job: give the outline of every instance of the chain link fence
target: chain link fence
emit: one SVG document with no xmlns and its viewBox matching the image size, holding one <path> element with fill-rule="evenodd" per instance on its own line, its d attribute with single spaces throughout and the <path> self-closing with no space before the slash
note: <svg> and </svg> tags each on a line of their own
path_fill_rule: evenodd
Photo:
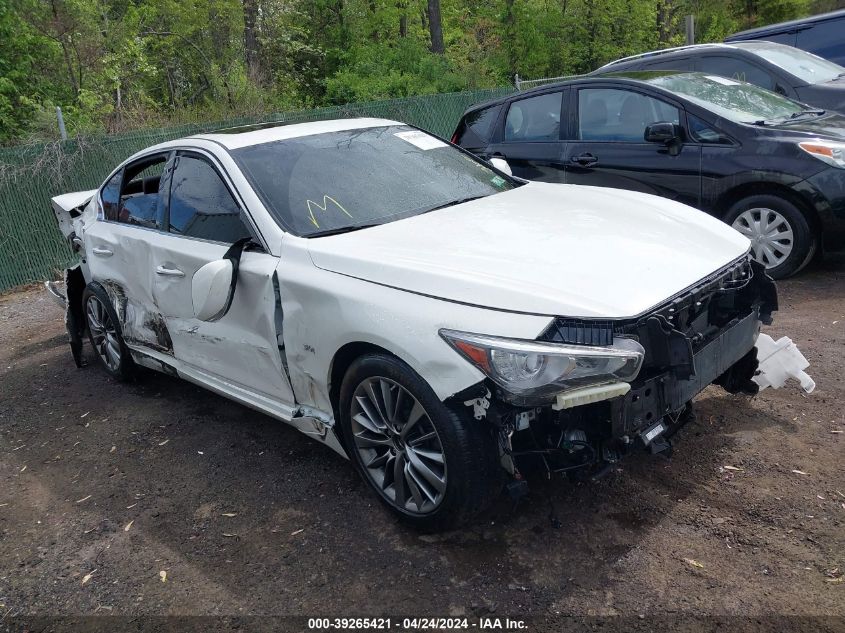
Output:
<svg viewBox="0 0 845 633">
<path fill-rule="evenodd" d="M 50 197 L 63 193 L 93 189 L 99 186 L 112 169 L 133 153 L 157 143 L 204 132 L 259 123 L 284 123 L 355 117 L 378 117 L 408 122 L 448 139 L 465 109 L 474 103 L 510 94 L 514 88 L 501 88 L 468 92 L 428 95 L 275 114 L 265 116 L 141 131 L 105 137 L 84 138 L 0 149 L 0 292 L 18 285 L 56 277 L 75 258 L 57 228 L 50 202 Z"/>
</svg>

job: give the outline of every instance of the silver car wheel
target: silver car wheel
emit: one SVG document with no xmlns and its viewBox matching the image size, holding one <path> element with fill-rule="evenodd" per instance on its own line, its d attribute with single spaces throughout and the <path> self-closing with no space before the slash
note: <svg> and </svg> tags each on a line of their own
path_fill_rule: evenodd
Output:
<svg viewBox="0 0 845 633">
<path fill-rule="evenodd" d="M 108 311 L 101 301 L 95 296 L 89 296 L 86 303 L 86 315 L 89 329 L 95 351 L 110 370 L 115 371 L 119 369 L 121 361 L 121 352 L 119 340 L 115 325 L 112 321 Z"/>
<path fill-rule="evenodd" d="M 785 217 L 775 210 L 767 208 L 753 208 L 742 212 L 733 222 L 732 227 L 750 239 L 755 260 L 764 265 L 767 269 L 771 269 L 783 263 L 790 255 L 794 246 L 793 230 Z"/>
<path fill-rule="evenodd" d="M 435 510 L 444 498 L 446 490 L 446 467 L 444 451 L 435 427 L 426 411 L 413 395 L 398 383 L 384 377 L 370 377 L 361 382 L 355 390 L 351 405 L 350 418 L 355 447 L 368 477 L 388 500 L 402 510 L 417 514 L 427 514 Z"/>
</svg>

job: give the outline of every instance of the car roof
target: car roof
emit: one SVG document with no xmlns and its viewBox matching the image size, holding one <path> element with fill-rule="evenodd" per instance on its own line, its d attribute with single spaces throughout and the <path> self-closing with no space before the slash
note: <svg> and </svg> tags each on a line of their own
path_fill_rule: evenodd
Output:
<svg viewBox="0 0 845 633">
<path fill-rule="evenodd" d="M 826 13 L 820 14 L 803 18 L 755 28 L 742 31 L 725 38 L 725 42 L 731 42 L 735 38 L 740 38 L 762 36 L 769 34 L 779 33 L 785 31 L 808 24 L 834 19 L 845 18 L 845 9 Z"/>
<path fill-rule="evenodd" d="M 747 49 L 746 42 L 737 42 L 735 43 L 712 43 L 698 44 L 660 49 L 626 57 L 610 62 L 600 67 L 590 74 L 598 73 L 612 67 L 630 62 L 670 55 L 679 55 L 694 52 L 709 50 L 719 50 L 723 51 Z"/>
<path fill-rule="evenodd" d="M 294 138 L 333 132 L 404 124 L 393 120 L 377 118 L 350 118 L 300 123 L 268 123 L 219 130 L 212 133 L 195 135 L 187 138 L 194 140 L 206 140 L 214 142 L 230 150 L 272 142 Z"/>
<path fill-rule="evenodd" d="M 475 111 L 500 104 L 510 100 L 525 98 L 535 94 L 540 94 L 544 92 L 575 85 L 604 82 L 610 79 L 630 84 L 649 84 L 648 80 L 664 76 L 681 73 L 688 74 L 706 74 L 687 71 L 664 70 L 646 71 L 630 71 L 620 70 L 620 71 L 598 76 L 590 75 L 577 75 L 567 79 L 537 86 L 523 91 L 516 91 L 505 96 L 480 102 L 472 105 L 465 111 L 461 118 Z M 647 79 L 642 76 L 647 74 Z M 631 75 L 626 74 L 628 71 Z"/>
</svg>

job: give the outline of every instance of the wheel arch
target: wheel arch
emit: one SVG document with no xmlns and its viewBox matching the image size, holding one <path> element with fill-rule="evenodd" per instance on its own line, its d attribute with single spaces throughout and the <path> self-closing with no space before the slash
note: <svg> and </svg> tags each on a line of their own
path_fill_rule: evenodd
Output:
<svg viewBox="0 0 845 633">
<path fill-rule="evenodd" d="M 739 185 L 723 193 L 718 200 L 715 206 L 717 216 L 724 220 L 731 207 L 743 199 L 756 195 L 773 195 L 782 197 L 797 207 L 806 217 L 811 230 L 814 237 L 818 238 L 820 234 L 820 220 L 814 207 L 805 197 L 788 186 L 774 182 L 752 182 Z"/>
<path fill-rule="evenodd" d="M 361 341 L 353 341 L 345 344 L 335 352 L 330 365 L 328 379 L 328 391 L 331 405 L 335 416 L 337 416 L 339 404 L 340 390 L 343 379 L 352 363 L 358 358 L 368 353 L 380 353 L 394 357 L 404 361 L 398 355 L 387 349 L 373 343 Z"/>
</svg>

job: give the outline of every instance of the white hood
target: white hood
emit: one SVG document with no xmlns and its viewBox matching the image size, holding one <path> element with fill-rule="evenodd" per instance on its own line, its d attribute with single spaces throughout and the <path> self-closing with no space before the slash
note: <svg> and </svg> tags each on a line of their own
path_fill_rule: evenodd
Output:
<svg viewBox="0 0 845 633">
<path fill-rule="evenodd" d="M 724 223 L 700 211 L 660 197 L 613 189 L 532 182 L 507 192 L 376 227 L 308 241 L 313 263 L 320 268 L 404 290 L 473 305 L 534 314 L 580 317 L 626 317 L 639 315 L 683 290 L 747 252 L 750 242 Z"/>
</svg>

